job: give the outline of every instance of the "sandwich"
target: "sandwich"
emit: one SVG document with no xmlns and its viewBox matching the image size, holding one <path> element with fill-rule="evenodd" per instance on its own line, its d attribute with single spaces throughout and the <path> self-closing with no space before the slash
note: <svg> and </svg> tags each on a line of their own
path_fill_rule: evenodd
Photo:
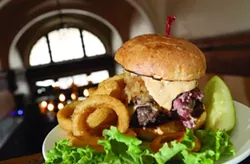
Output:
<svg viewBox="0 0 250 164">
<path fill-rule="evenodd" d="M 140 138 L 148 140 L 152 140 L 156 135 L 160 135 L 167 133 L 183 131 L 187 128 L 193 129 L 197 129 L 202 127 L 206 119 L 206 111 L 202 102 L 203 94 L 198 87 L 198 81 L 206 73 L 206 61 L 205 56 L 198 47 L 186 40 L 174 37 L 168 37 L 158 34 L 146 34 L 134 38 L 126 42 L 120 47 L 115 55 L 115 59 L 124 69 L 125 75 L 124 80 L 126 84 L 125 91 L 127 104 L 131 107 L 131 116 L 130 127 L 134 129 Z"/>
</svg>

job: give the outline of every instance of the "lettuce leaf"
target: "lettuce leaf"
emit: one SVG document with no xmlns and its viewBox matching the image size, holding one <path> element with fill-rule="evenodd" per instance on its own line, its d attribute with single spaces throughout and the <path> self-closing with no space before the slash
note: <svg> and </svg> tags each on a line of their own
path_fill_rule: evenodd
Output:
<svg viewBox="0 0 250 164">
<path fill-rule="evenodd" d="M 209 151 L 213 151 L 214 152 L 213 159 L 215 160 L 219 160 L 221 156 L 234 156 L 235 154 L 235 150 L 233 145 L 231 141 L 230 140 L 230 136 L 224 131 L 215 131 L 207 129 L 208 130 L 200 130 L 196 131 L 196 135 L 200 140 L 202 144 L 201 152 Z"/>
<path fill-rule="evenodd" d="M 103 146 L 105 151 L 106 155 L 104 159 L 104 163 L 133 163 L 138 164 L 142 163 L 142 162 L 147 155 L 145 154 L 147 154 L 140 146 L 142 143 L 142 141 L 134 137 L 131 137 L 120 133 L 116 127 L 111 127 L 110 130 L 104 130 L 103 133 L 104 139 L 99 141 L 98 143 Z M 150 159 L 151 161 L 154 159 Z"/>
<path fill-rule="evenodd" d="M 191 153 L 186 150 L 185 150 L 181 152 L 183 158 L 183 162 L 185 163 L 200 164 L 213 164 L 214 162 L 212 158 L 214 154 L 214 152 L 212 151 L 198 152 L 200 153 L 194 152 L 196 153 L 192 152 Z"/>
<path fill-rule="evenodd" d="M 104 139 L 98 141 L 98 143 L 104 147 L 105 152 L 101 153 L 97 152 L 89 147 L 83 148 L 78 148 L 70 146 L 68 140 L 61 140 L 56 143 L 54 148 L 50 150 L 47 154 L 47 159 L 46 164 L 69 164 L 67 163 L 76 164 L 145 164 L 156 164 L 175 163 L 178 161 L 178 163 L 206 164 L 212 164 L 216 160 L 218 160 L 221 156 L 226 155 L 234 155 L 235 151 L 229 137 L 226 132 L 220 131 L 215 132 L 208 130 L 200 130 L 196 132 L 197 137 L 199 138 L 202 144 L 201 152 L 190 152 L 189 150 L 193 149 L 195 145 L 195 136 L 193 130 L 187 129 L 184 137 L 181 142 L 172 141 L 170 145 L 166 144 L 163 144 L 162 148 L 156 153 L 152 152 L 149 147 L 137 138 L 125 135 L 120 133 L 116 127 L 112 127 L 103 131 Z"/>
<path fill-rule="evenodd" d="M 185 150 L 189 150 L 193 148 L 195 143 L 194 140 L 195 140 L 193 132 L 187 128 L 186 133 L 182 141 L 178 143 L 176 141 L 172 141 L 171 143 L 171 147 L 168 146 L 168 144 L 164 144 L 162 148 L 155 154 L 154 155 L 155 158 L 158 164 L 163 164 L 170 160 L 171 159 L 179 153 Z"/>
<path fill-rule="evenodd" d="M 235 154 L 235 150 L 231 141 L 230 140 L 230 136 L 224 131 L 214 131 L 207 129 L 205 130 L 200 130 L 196 131 L 196 135 L 199 139 L 201 142 L 201 146 L 202 144 L 201 150 L 198 152 L 189 152 L 185 150 L 181 152 L 183 159 L 184 163 L 201 164 L 213 164 L 215 160 L 216 161 L 219 160 L 221 156 L 234 156 Z"/>
<path fill-rule="evenodd" d="M 89 147 L 84 148 L 78 148 L 70 146 L 69 145 L 69 141 L 65 140 L 59 140 L 59 141 L 55 143 L 55 147 L 49 151 L 46 155 L 47 159 L 45 163 L 48 164 L 79 164 L 86 163 L 93 164 L 97 164 L 102 161 L 103 161 L 104 157 L 104 155 L 105 154 L 96 152 L 95 150 Z"/>
</svg>

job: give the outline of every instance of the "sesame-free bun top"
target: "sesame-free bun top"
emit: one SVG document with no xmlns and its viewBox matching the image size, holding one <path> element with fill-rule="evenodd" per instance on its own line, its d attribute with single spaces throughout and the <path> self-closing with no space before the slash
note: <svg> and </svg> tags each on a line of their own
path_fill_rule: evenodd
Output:
<svg viewBox="0 0 250 164">
<path fill-rule="evenodd" d="M 115 56 L 115 60 L 126 70 L 134 73 L 159 79 L 173 81 L 184 81 L 195 80 L 201 78 L 205 74 L 206 70 L 206 60 L 204 55 L 197 46 L 183 39 L 174 37 L 167 37 L 163 35 L 155 34 L 147 34 L 145 35 L 138 36 L 124 43 L 118 50 Z"/>
</svg>

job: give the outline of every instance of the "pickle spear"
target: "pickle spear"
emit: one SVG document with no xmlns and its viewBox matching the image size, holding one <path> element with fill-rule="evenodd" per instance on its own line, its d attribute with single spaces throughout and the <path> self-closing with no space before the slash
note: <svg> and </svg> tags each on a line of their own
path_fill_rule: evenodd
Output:
<svg viewBox="0 0 250 164">
<path fill-rule="evenodd" d="M 234 104 L 231 93 L 228 87 L 221 78 L 217 76 L 213 76 L 208 82 L 205 87 L 204 90 L 204 94 L 203 103 L 207 112 L 207 119 L 205 124 L 205 128 L 216 130 L 222 130 L 229 131 L 233 129 L 236 123 L 236 112 Z"/>
</svg>

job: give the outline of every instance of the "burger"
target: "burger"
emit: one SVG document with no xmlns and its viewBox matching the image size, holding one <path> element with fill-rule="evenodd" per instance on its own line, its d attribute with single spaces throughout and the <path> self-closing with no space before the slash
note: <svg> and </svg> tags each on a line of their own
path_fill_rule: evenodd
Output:
<svg viewBox="0 0 250 164">
<path fill-rule="evenodd" d="M 160 135 L 166 133 L 184 131 L 186 128 L 195 129 L 201 128 L 206 119 L 206 111 L 202 102 L 203 94 L 198 87 L 198 81 L 206 73 L 206 60 L 204 55 L 198 47 L 184 39 L 173 37 L 168 37 L 158 34 L 146 34 L 134 38 L 126 42 L 120 47 L 115 55 L 115 59 L 124 69 L 125 75 L 124 80 L 126 84 L 125 91 L 127 102 L 132 109 L 130 127 L 133 128 L 138 135 L 138 137 L 149 140 L 153 139 L 156 135 Z"/>
</svg>

